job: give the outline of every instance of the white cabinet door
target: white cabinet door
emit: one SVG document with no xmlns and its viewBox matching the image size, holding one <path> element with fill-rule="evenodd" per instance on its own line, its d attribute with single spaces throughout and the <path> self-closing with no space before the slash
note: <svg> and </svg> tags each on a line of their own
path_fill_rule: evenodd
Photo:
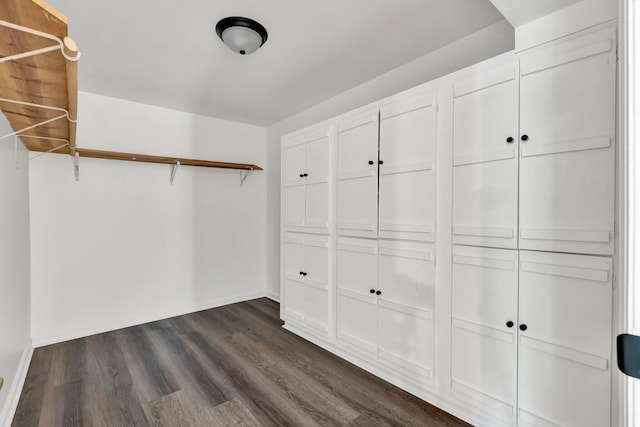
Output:
<svg viewBox="0 0 640 427">
<path fill-rule="evenodd" d="M 329 190 L 331 171 L 331 128 L 324 127 L 305 135 L 305 175 L 305 195 L 306 199 L 305 208 L 305 232 L 310 233 L 330 234 L 330 211 L 331 207 Z"/>
<path fill-rule="evenodd" d="M 473 247 L 453 246 L 452 284 L 452 366 L 451 391 L 453 396 L 485 413 L 489 419 L 515 424 L 517 383 L 517 354 L 518 252 L 512 250 L 492 249 Z"/>
<path fill-rule="evenodd" d="M 528 427 L 544 425 L 592 427 L 608 426 L 610 421 L 611 343 L 612 299 L 612 259 L 603 257 L 520 251 L 519 344 L 518 381 L 519 425 Z"/>
<path fill-rule="evenodd" d="M 330 236 L 308 235 L 293 233 L 286 233 L 284 241 L 284 273 L 282 293 L 282 318 L 288 322 L 293 322 L 310 328 L 316 334 L 328 335 L 330 331 L 329 307 L 329 293 L 330 275 L 329 258 Z"/>
<path fill-rule="evenodd" d="M 286 233 L 284 239 L 284 268 L 282 293 L 281 297 L 282 305 L 282 317 L 286 320 L 292 320 L 298 322 L 304 322 L 305 304 L 305 287 L 303 278 L 305 269 L 305 260 L 304 235 L 295 233 Z"/>
<path fill-rule="evenodd" d="M 305 171 L 305 152 L 304 137 L 298 137 L 284 141 L 283 146 L 283 170 L 284 174 L 283 185 L 283 192 L 284 226 L 285 230 L 290 231 L 304 232 L 305 222 L 305 179 L 304 175 Z"/>
<path fill-rule="evenodd" d="M 407 99 L 394 101 L 380 109 L 379 226 L 379 237 L 426 241 L 434 241 L 435 231 L 436 177 L 435 171 L 437 132 L 436 92 L 430 91 Z"/>
<path fill-rule="evenodd" d="M 377 237 L 378 209 L 378 110 L 374 109 L 342 121 L 338 125 L 337 148 L 338 153 L 337 168 L 337 229 L 339 235 L 367 237 Z"/>
<path fill-rule="evenodd" d="M 377 308 L 375 292 L 378 288 L 377 280 L 378 242 L 374 240 L 338 237 L 337 248 L 337 339 L 341 344 L 357 351 L 363 351 L 370 356 L 375 357 L 377 348 Z"/>
<path fill-rule="evenodd" d="M 520 248 L 549 251 L 600 254 L 613 254 L 614 246 L 615 164 L 616 56 L 615 29 L 609 29 L 536 50 L 521 57 L 520 74 L 520 131 L 521 135 L 520 156 Z"/>
<path fill-rule="evenodd" d="M 392 366 L 397 371 L 405 374 L 413 380 L 428 383 L 432 382 L 435 343 L 434 334 L 435 281 L 434 268 L 433 244 L 413 242 L 387 241 L 381 240 L 379 244 L 378 279 L 378 358 Z"/>
<path fill-rule="evenodd" d="M 477 72 L 454 83 L 453 138 L 453 243 L 506 248 L 517 248 L 518 207 L 518 95 L 517 64 L 515 60 L 505 64 Z"/>
<path fill-rule="evenodd" d="M 316 331 L 325 335 L 329 334 L 329 236 L 306 235 L 304 242 L 304 259 L 305 265 L 303 277 L 303 281 L 305 286 L 304 305 L 305 324 Z"/>
</svg>

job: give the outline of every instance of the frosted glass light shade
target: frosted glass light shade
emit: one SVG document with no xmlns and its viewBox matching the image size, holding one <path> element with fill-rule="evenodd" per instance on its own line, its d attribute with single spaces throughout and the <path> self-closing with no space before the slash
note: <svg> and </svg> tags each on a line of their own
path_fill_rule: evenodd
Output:
<svg viewBox="0 0 640 427">
<path fill-rule="evenodd" d="M 246 27 L 241 27 L 231 27 L 223 31 L 221 37 L 224 43 L 232 50 L 240 54 L 250 54 L 256 51 L 262 44 L 262 37 L 255 31 Z"/>
<path fill-rule="evenodd" d="M 220 20 L 216 25 L 216 32 L 221 39 L 231 50 L 242 55 L 247 55 L 254 52 L 266 42 L 268 35 L 266 29 L 259 23 L 251 19 L 243 17 L 228 17 Z"/>
</svg>

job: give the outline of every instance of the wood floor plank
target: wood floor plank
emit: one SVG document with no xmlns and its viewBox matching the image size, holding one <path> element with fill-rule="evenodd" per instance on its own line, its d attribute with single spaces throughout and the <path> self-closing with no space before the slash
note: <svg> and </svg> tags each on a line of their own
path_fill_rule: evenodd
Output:
<svg viewBox="0 0 640 427">
<path fill-rule="evenodd" d="M 257 426 L 262 425 L 245 405 L 240 401 L 234 398 L 234 400 L 226 402 L 210 410 L 209 414 L 211 418 L 211 427 L 244 426 Z"/>
<path fill-rule="evenodd" d="M 274 386 L 273 382 L 256 367 L 247 362 L 228 341 L 228 337 L 218 340 L 214 346 L 199 332 L 190 334 L 191 342 L 203 352 L 211 356 L 228 378 L 248 401 L 261 410 L 255 412 L 259 415 L 263 413 L 270 417 L 272 425 L 305 425 L 314 426 L 319 425 L 300 408 L 295 403 L 293 397 Z"/>
<path fill-rule="evenodd" d="M 21 405 L 16 412 L 12 425 L 16 427 L 29 426 L 34 426 L 39 424 L 40 414 L 48 377 L 46 373 L 41 373 L 34 375 L 27 375 L 20 398 Z"/>
<path fill-rule="evenodd" d="M 272 347 L 267 347 L 249 339 L 244 334 L 235 334 L 229 338 L 233 341 L 233 346 L 255 366 L 274 381 L 278 387 L 293 397 L 307 413 L 321 424 L 326 425 L 338 425 L 347 423 L 357 418 L 361 414 L 351 407 L 348 402 L 325 387 L 305 370 L 300 369 L 287 361 L 280 359 L 276 352 L 272 352 Z"/>
<path fill-rule="evenodd" d="M 123 354 L 116 340 L 117 335 L 116 331 L 104 334 L 96 335 L 87 338 L 87 363 L 90 373 L 86 380 L 85 397 L 90 404 L 91 417 L 97 424 L 109 426 L 144 426 L 148 425 L 143 409 L 133 385 L 133 381 Z"/>
<path fill-rule="evenodd" d="M 150 424 L 155 427 L 206 427 L 200 414 L 184 391 L 180 390 L 168 395 L 162 397 L 145 405 L 145 411 Z"/>
<path fill-rule="evenodd" d="M 173 376 L 177 381 L 181 388 L 191 395 L 191 397 L 197 400 L 199 409 L 208 409 L 216 406 L 228 400 L 224 394 L 218 387 L 215 381 L 207 373 L 205 369 L 194 355 L 175 332 L 170 329 L 162 329 L 158 330 L 148 331 L 150 337 L 157 352 L 164 360 L 164 366 L 173 372 Z"/>
<path fill-rule="evenodd" d="M 155 400 L 180 390 L 180 386 L 170 370 L 165 368 L 158 359 L 158 354 L 153 347 L 144 327 L 136 326 L 118 331 L 116 338 L 116 342 L 121 349 L 133 381 L 134 387 L 142 404 Z"/>
<path fill-rule="evenodd" d="M 36 349 L 12 426 L 182 426 L 254 425 L 265 426 L 400 426 L 469 426 L 456 418 L 283 329 L 279 314 L 279 303 L 262 298 Z"/>
</svg>

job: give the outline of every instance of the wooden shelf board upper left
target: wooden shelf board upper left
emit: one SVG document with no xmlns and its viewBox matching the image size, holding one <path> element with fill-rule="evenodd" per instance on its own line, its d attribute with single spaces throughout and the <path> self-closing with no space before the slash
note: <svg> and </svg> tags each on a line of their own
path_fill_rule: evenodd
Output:
<svg viewBox="0 0 640 427">
<path fill-rule="evenodd" d="M 58 49 L 54 51 L 0 64 L 0 97 L 15 100 L 61 108 L 75 113 L 77 101 L 77 74 L 68 76 L 68 62 Z M 0 5 L 0 19 L 9 22 L 56 36 L 62 40 L 68 35 L 67 18 L 42 0 L 1 0 Z M 35 151 L 46 151 L 65 143 L 60 141 L 35 138 L 26 136 L 31 135 L 68 140 L 75 144 L 75 129 L 65 117 L 54 122 L 27 131 L 21 138 L 28 149 Z M 55 45 L 54 41 L 4 27 L 0 27 L 0 53 L 2 57 Z M 0 101 L 0 107 L 7 118 L 12 128 L 17 131 L 60 115 L 61 112 L 14 104 Z M 70 153 L 69 149 L 65 148 L 59 151 Z M 69 87 L 75 88 L 70 93 Z"/>
</svg>

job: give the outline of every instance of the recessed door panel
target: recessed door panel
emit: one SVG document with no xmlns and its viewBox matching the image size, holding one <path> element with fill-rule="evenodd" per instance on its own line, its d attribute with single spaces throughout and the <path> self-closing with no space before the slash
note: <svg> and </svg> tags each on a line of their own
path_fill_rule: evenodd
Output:
<svg viewBox="0 0 640 427">
<path fill-rule="evenodd" d="M 613 254 L 614 244 L 615 148 L 616 74 L 615 33 L 610 29 L 534 51 L 521 58 L 521 89 L 520 125 L 522 138 L 520 152 L 520 248 L 565 252 L 601 254 Z"/>
<path fill-rule="evenodd" d="M 328 290 L 314 285 L 306 284 L 305 290 L 304 303 L 305 323 L 312 328 L 318 333 L 325 335 L 329 334 L 328 321 L 329 310 L 328 303 Z"/>
<path fill-rule="evenodd" d="M 435 170 L 425 170 L 385 175 L 380 175 L 379 237 L 386 238 L 426 241 L 431 242 L 435 240 L 435 215 L 436 191 Z"/>
<path fill-rule="evenodd" d="M 338 234 L 363 237 L 377 237 L 378 196 L 378 110 L 375 109 L 343 120 L 338 125 L 337 148 L 338 152 L 337 169 L 337 224 Z"/>
<path fill-rule="evenodd" d="M 378 209 L 378 179 L 376 175 L 367 177 L 339 180 L 337 184 L 337 231 L 339 235 L 363 237 L 377 237 Z"/>
<path fill-rule="evenodd" d="M 284 240 L 284 276 L 291 280 L 302 281 L 305 268 L 305 256 L 304 235 L 295 233 L 286 233 Z"/>
<path fill-rule="evenodd" d="M 337 300 L 337 339 L 343 345 L 358 351 L 364 352 L 371 357 L 375 357 L 377 349 L 377 308 L 375 296 L 366 296 L 344 289 L 338 289 Z"/>
<path fill-rule="evenodd" d="M 435 301 L 434 245 L 426 243 L 390 241 L 379 241 L 378 288 L 381 293 L 379 299 L 387 301 L 391 303 L 423 310 L 432 311 Z"/>
<path fill-rule="evenodd" d="M 337 251 L 337 285 L 338 289 L 346 290 L 367 296 L 372 296 L 371 290 L 377 290 L 378 287 L 377 280 L 378 242 L 374 240 L 339 237 Z"/>
<path fill-rule="evenodd" d="M 319 135 L 313 135 L 311 140 L 306 142 L 305 163 L 306 164 L 305 171 L 306 175 L 305 182 L 312 182 L 321 181 L 328 182 L 330 174 L 330 141 L 331 141 L 329 128 L 320 130 Z"/>
<path fill-rule="evenodd" d="M 433 169 L 436 156 L 437 126 L 437 115 L 436 108 L 437 94 L 433 91 L 403 100 L 394 101 L 381 108 L 380 133 L 380 173 L 384 174 Z"/>
<path fill-rule="evenodd" d="M 304 279 L 305 283 L 310 282 L 314 285 L 328 290 L 329 278 L 329 237 L 323 236 L 315 236 L 305 235 L 304 258 L 305 262 Z"/>
<path fill-rule="evenodd" d="M 528 337 L 594 355 L 609 358 L 611 350 L 612 284 L 612 258 L 603 257 L 521 251 L 520 266 L 520 323 L 526 324 L 529 328 L 522 334 Z"/>
<path fill-rule="evenodd" d="M 291 320 L 297 322 L 303 322 L 305 317 L 304 315 L 305 311 L 305 285 L 300 281 L 292 280 L 286 277 L 283 282 L 284 283 L 283 296 L 284 303 L 283 306 L 283 318 L 286 320 Z"/>
<path fill-rule="evenodd" d="M 452 239 L 455 244 L 477 245 L 504 248 L 517 248 L 517 206 L 518 194 L 517 159 L 514 154 L 513 159 L 490 162 L 486 162 L 454 167 L 453 172 L 454 187 L 453 192 L 453 222 Z"/>
<path fill-rule="evenodd" d="M 286 231 L 304 232 L 305 222 L 305 207 L 306 203 L 305 192 L 305 187 L 302 183 L 298 185 L 290 186 L 284 188 L 282 197 L 284 198 L 284 227 Z"/>
<path fill-rule="evenodd" d="M 491 417 L 512 422 L 515 420 L 517 376 L 517 351 L 518 251 L 460 246 L 453 246 L 452 284 L 452 394 L 457 398 L 474 405 Z"/>
<path fill-rule="evenodd" d="M 346 179 L 358 176 L 369 176 L 377 172 L 378 154 L 378 110 L 374 109 L 359 115 L 342 120 L 338 126 L 338 137 L 337 148 L 338 152 L 337 171 L 338 179 Z"/>
<path fill-rule="evenodd" d="M 502 331 L 511 333 L 517 329 L 518 279 L 518 251 L 458 246 L 454 246 L 452 262 L 452 316 L 457 319 Z M 514 324 L 510 327 L 505 325 L 510 321 Z"/>
<path fill-rule="evenodd" d="M 454 83 L 454 137 L 453 214 L 453 243 L 509 248 L 517 248 L 518 186 L 518 84 L 515 60 L 505 64 L 475 73 Z"/>
<path fill-rule="evenodd" d="M 330 212 L 329 183 L 323 182 L 311 184 L 309 183 L 305 185 L 305 231 L 308 233 L 316 233 L 329 234 L 330 230 Z"/>
<path fill-rule="evenodd" d="M 434 350 L 434 324 L 431 312 L 401 308 L 384 302 L 379 299 L 378 310 L 378 358 L 386 363 L 391 365 L 397 370 L 417 380 L 428 382 L 432 381 Z"/>
<path fill-rule="evenodd" d="M 527 427 L 548 426 L 565 426 L 598 427 L 610 425 L 611 368 L 596 360 L 582 359 L 580 354 L 573 354 L 563 347 L 551 346 L 534 341 L 521 340 L 519 350 L 518 425 Z"/>
<path fill-rule="evenodd" d="M 523 418 L 534 420 L 529 425 L 536 425 L 537 418 L 562 425 L 599 426 L 609 424 L 610 378 L 611 373 L 612 263 L 611 258 L 579 255 L 521 251 L 520 259 L 519 334 L 519 405 Z"/>
<path fill-rule="evenodd" d="M 305 147 L 303 137 L 287 140 L 284 144 L 284 168 L 285 180 L 284 185 L 287 186 L 299 184 L 305 181 L 303 175 L 305 172 Z"/>
<path fill-rule="evenodd" d="M 509 422 L 514 422 L 516 413 L 517 353 L 516 334 L 493 329 L 454 319 L 452 326 L 451 392 L 454 397 L 481 410 L 487 417 Z"/>
<path fill-rule="evenodd" d="M 436 108 L 437 94 L 432 91 L 402 100 L 396 100 L 382 107 L 380 113 L 381 119 L 380 124 L 379 237 L 425 241 L 435 241 L 435 202 L 436 198 L 435 171 L 437 132 L 437 113 Z"/>
</svg>

